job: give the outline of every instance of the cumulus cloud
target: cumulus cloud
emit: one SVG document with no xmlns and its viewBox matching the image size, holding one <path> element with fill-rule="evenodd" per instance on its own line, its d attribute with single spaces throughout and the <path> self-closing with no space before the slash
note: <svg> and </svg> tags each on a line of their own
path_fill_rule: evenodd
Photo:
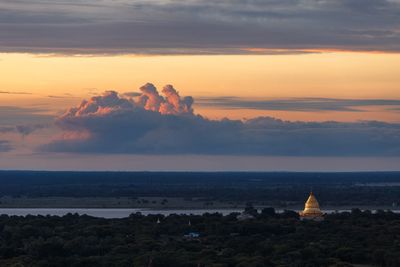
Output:
<svg viewBox="0 0 400 267">
<path fill-rule="evenodd" d="M 4 51 L 90 54 L 101 53 L 174 54 L 242 54 L 305 53 L 311 50 L 337 49 L 341 50 L 400 51 L 400 19 L 398 15 L 400 11 L 400 2 L 396 0 L 265 0 L 192 0 L 188 1 L 168 0 L 140 0 L 66 1 L 62 0 L 44 1 L 21 0 L 0 2 L 0 50 Z"/>
<path fill-rule="evenodd" d="M 87 115 L 105 114 L 120 110 L 124 110 L 133 108 L 134 103 L 127 99 L 121 98 L 118 96 L 117 92 L 113 91 L 107 91 L 101 96 L 97 96 L 93 97 L 88 101 L 84 100 L 78 107 L 70 108 L 63 116 L 63 118 L 84 116 Z"/>
<path fill-rule="evenodd" d="M 187 96 L 182 99 L 180 97 L 178 93 L 174 88 L 172 85 L 167 85 L 163 88 L 162 92 L 163 92 L 166 98 L 166 99 L 160 106 L 159 112 L 162 114 L 174 114 L 193 113 L 192 105 L 194 101 L 192 97 L 191 96 Z"/>
<path fill-rule="evenodd" d="M 89 101 L 83 100 L 79 106 L 70 109 L 60 118 L 66 118 L 77 117 L 87 115 L 93 115 L 106 114 L 123 111 L 130 111 L 138 109 L 142 109 L 155 112 L 162 114 L 192 114 L 193 112 L 192 106 L 193 102 L 193 98 L 189 96 L 187 97 L 181 98 L 177 90 L 171 85 L 167 85 L 163 88 L 162 92 L 164 96 L 160 95 L 156 87 L 152 83 L 148 83 L 139 88 L 141 93 L 121 95 L 114 91 L 107 91 L 102 94 L 104 95 L 92 97 Z"/>
<path fill-rule="evenodd" d="M 161 96 L 158 91 L 153 84 L 148 83 L 140 88 L 142 94 L 138 98 L 136 103 L 143 106 L 146 110 L 157 111 L 162 114 L 176 114 L 191 113 L 193 112 L 192 107 L 193 102 L 193 98 L 189 96 L 185 97 L 182 100 L 179 94 L 172 85 L 167 85 L 161 90 L 165 97 Z"/>
<path fill-rule="evenodd" d="M 370 121 L 349 123 L 337 122 L 291 122 L 268 117 L 261 117 L 243 121 L 226 119 L 220 120 L 210 120 L 194 113 L 192 107 L 193 99 L 189 97 L 182 98 L 172 86 L 168 85 L 162 90 L 162 94 L 151 84 L 147 84 L 140 88 L 141 94 L 132 98 L 110 91 L 82 102 L 78 107 L 73 107 L 57 119 L 56 123 L 63 131 L 63 136 L 40 148 L 47 151 L 94 153 L 168 154 L 209 154 L 242 155 L 274 155 L 309 156 L 400 156 L 400 124 Z"/>
</svg>

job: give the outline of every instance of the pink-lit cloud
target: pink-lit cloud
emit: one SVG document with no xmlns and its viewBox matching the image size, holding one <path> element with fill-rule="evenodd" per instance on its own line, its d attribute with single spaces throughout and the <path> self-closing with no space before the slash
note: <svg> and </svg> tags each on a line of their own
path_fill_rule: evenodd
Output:
<svg viewBox="0 0 400 267">
<path fill-rule="evenodd" d="M 41 150 L 65 152 L 96 153 L 159 154 L 203 154 L 246 155 L 302 156 L 400 156 L 400 124 L 371 121 L 346 123 L 342 122 L 318 122 L 284 121 L 269 117 L 260 117 L 242 121 L 229 119 L 211 120 L 194 113 L 192 106 L 194 100 L 190 97 L 181 97 L 175 89 L 169 85 L 162 90 L 162 95 L 151 83 L 140 87 L 141 94 L 120 95 L 114 91 L 107 91 L 103 95 L 93 97 L 70 109 L 56 120 L 56 124 L 63 132 L 62 137 L 41 147 Z"/>
<path fill-rule="evenodd" d="M 167 85 L 163 88 L 162 92 L 164 96 L 160 95 L 156 87 L 152 83 L 148 83 L 139 88 L 141 93 L 131 97 L 123 95 L 119 96 L 117 92 L 113 91 L 106 91 L 100 96 L 94 96 L 88 101 L 84 99 L 78 107 L 70 108 L 61 118 L 75 117 L 89 115 L 98 115 L 130 110 L 134 110 L 139 108 L 164 114 L 192 114 L 193 112 L 192 106 L 193 102 L 193 97 L 187 97 L 181 98 L 176 89 L 171 85 Z"/>
</svg>

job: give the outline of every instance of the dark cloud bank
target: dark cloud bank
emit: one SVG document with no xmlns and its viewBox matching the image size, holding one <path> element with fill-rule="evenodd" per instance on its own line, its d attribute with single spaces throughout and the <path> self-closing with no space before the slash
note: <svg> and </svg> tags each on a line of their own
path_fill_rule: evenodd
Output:
<svg viewBox="0 0 400 267">
<path fill-rule="evenodd" d="M 161 96 L 152 84 L 147 84 L 141 88 L 141 93 L 131 98 L 127 96 L 120 96 L 116 92 L 110 91 L 101 96 L 94 97 L 87 101 L 83 101 L 80 106 L 71 109 L 57 119 L 56 123 L 64 132 L 64 137 L 40 148 L 45 151 L 96 153 L 168 154 L 194 154 L 304 156 L 400 156 L 400 124 L 371 121 L 349 123 L 335 122 L 290 122 L 268 117 L 260 117 L 244 121 L 227 119 L 219 120 L 210 120 L 194 113 L 192 107 L 193 99 L 189 97 L 182 98 L 172 86 L 165 86 Z"/>
<path fill-rule="evenodd" d="M 365 50 L 400 52 L 400 2 L 396 0 L 195 0 L 188 1 L 168 0 L 114 0 L 92 1 L 86 0 L 74 1 L 54 0 L 37 1 L 20 0 L 16 1 L 1 1 L 0 6 L 0 51 L 96 54 L 96 53 L 181 54 L 200 54 L 305 53 L 315 49 Z M 263 48 L 257 50 L 247 48 Z"/>
</svg>

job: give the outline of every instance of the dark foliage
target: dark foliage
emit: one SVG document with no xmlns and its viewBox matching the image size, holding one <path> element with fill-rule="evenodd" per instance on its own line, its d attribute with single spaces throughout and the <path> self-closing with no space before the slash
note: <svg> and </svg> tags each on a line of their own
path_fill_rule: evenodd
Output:
<svg viewBox="0 0 400 267">
<path fill-rule="evenodd" d="M 288 211 L 279 215 L 269 208 L 255 214 L 257 218 L 244 221 L 238 221 L 235 214 L 224 216 L 217 214 L 206 214 L 202 216 L 171 215 L 167 217 L 133 214 L 127 219 L 106 219 L 70 214 L 62 217 L 50 216 L 36 216 L 18 217 L 0 216 L 0 266 L 143 266 L 182 267 L 211 266 L 215 267 L 298 266 L 320 267 L 327 266 L 350 266 L 354 265 L 395 267 L 400 266 L 400 215 L 389 212 L 380 211 L 376 213 L 365 211 L 355 210 L 351 213 L 344 213 L 327 215 L 324 222 L 300 221 L 295 213 Z M 199 237 L 184 236 L 191 232 L 199 233 Z"/>
</svg>

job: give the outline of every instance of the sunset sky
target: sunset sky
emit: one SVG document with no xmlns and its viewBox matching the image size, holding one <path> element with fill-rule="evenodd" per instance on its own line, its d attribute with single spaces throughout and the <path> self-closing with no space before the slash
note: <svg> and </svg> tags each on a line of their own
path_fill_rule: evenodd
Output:
<svg viewBox="0 0 400 267">
<path fill-rule="evenodd" d="M 400 9 L 399 0 L 303 0 L 189 1 L 160 0 L 140 1 L 112 0 L 95 1 L 81 0 L 73 1 L 59 0 L 47 1 L 0 1 L 0 169 L 101 170 L 358 170 L 399 170 L 400 162 Z"/>
</svg>

